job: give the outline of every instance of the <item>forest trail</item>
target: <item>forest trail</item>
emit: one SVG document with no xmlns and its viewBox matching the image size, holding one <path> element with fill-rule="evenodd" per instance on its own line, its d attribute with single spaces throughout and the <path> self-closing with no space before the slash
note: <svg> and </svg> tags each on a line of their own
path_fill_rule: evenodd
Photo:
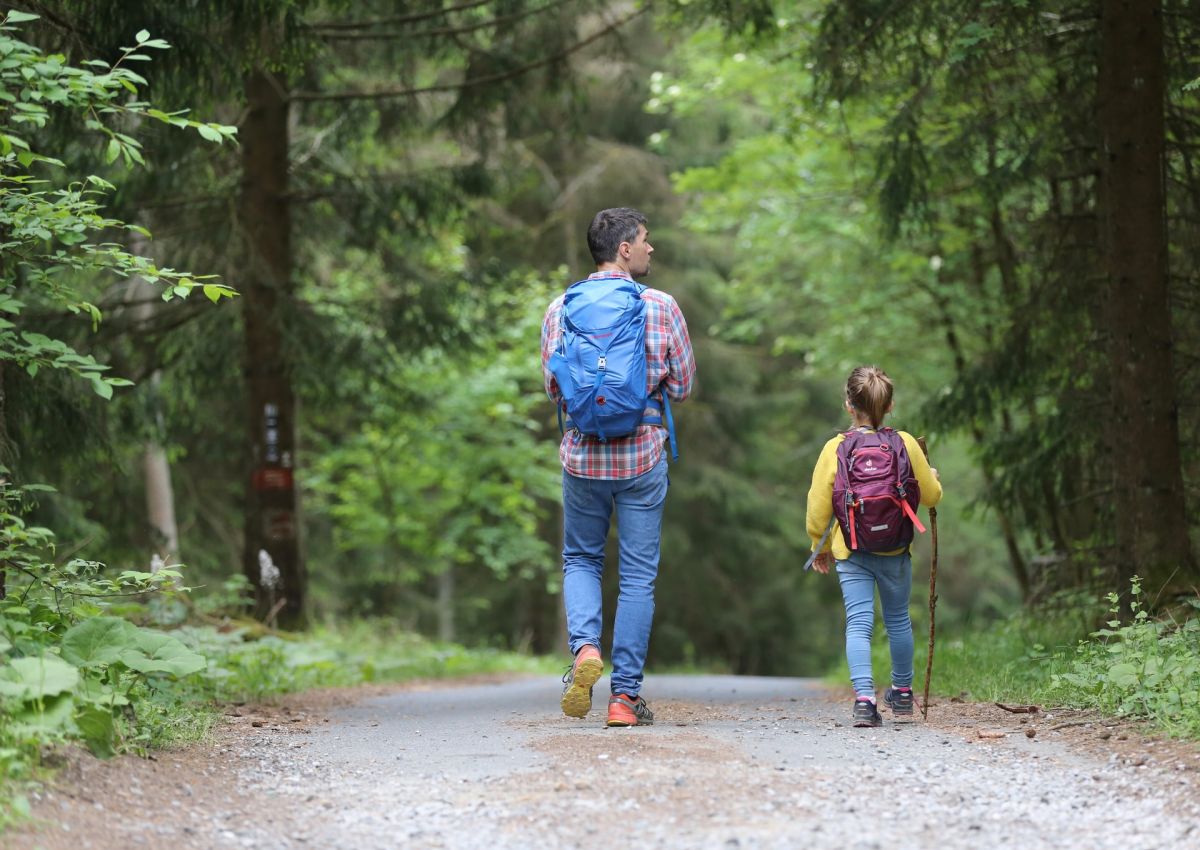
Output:
<svg viewBox="0 0 1200 850">
<path fill-rule="evenodd" d="M 557 713 L 558 684 L 550 677 L 365 689 L 284 698 L 276 708 L 235 709 L 210 745 L 105 763 L 73 757 L 58 786 L 33 808 L 42 825 L 0 838 L 2 847 L 86 850 L 125 848 L 296 850 L 393 850 L 397 848 L 607 848 L 623 844 L 667 848 L 884 848 L 902 845 L 944 849 L 984 847 L 1166 849 L 1200 846 L 1200 756 L 1194 746 L 1147 741 L 1123 730 L 1114 736 L 1096 720 L 1083 745 L 1078 722 L 1048 716 L 1011 715 L 989 706 L 932 708 L 930 722 L 893 722 L 888 712 L 880 729 L 853 729 L 846 722 L 850 706 L 813 680 L 711 676 L 652 676 L 644 689 L 658 720 L 652 728 L 606 729 L 603 725 L 607 679 L 600 681 L 592 715 L 580 722 Z"/>
</svg>

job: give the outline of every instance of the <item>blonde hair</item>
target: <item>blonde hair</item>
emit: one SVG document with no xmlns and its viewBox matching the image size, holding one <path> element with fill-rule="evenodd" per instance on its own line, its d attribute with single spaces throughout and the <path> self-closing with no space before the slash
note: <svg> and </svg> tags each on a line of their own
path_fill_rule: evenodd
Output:
<svg viewBox="0 0 1200 850">
<path fill-rule="evenodd" d="M 855 367 L 848 378 L 845 391 L 846 400 L 852 408 L 869 419 L 873 428 L 877 429 L 882 425 L 884 417 L 892 403 L 893 391 L 893 383 L 883 370 L 873 365 Z"/>
</svg>

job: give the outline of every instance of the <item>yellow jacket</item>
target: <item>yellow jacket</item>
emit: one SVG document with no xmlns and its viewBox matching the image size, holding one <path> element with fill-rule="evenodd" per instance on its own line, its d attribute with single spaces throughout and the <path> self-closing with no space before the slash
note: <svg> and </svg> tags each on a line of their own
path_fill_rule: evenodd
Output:
<svg viewBox="0 0 1200 850">
<path fill-rule="evenodd" d="M 837 470 L 837 449 L 846 437 L 840 432 L 825 444 L 814 469 L 807 505 L 807 530 L 812 542 L 812 551 L 815 551 L 833 516 L 833 488 Z M 899 430 L 898 435 L 903 439 L 915 477 L 920 487 L 920 505 L 928 507 L 936 506 L 942 498 L 942 487 L 931 471 L 929 464 L 915 438 L 906 432 Z M 832 550 L 835 560 L 844 560 L 850 556 L 849 548 L 844 540 L 840 525 L 835 523 L 830 538 L 826 541 L 825 550 Z M 899 554 L 905 550 L 901 549 L 889 552 L 875 553 L 888 555 Z"/>
</svg>

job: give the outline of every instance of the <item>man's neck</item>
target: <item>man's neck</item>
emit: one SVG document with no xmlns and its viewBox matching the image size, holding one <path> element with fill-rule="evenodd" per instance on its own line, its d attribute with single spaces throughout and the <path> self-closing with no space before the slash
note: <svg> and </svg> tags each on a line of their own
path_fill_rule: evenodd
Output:
<svg viewBox="0 0 1200 850">
<path fill-rule="evenodd" d="M 628 277 L 632 277 L 629 270 L 625 265 L 618 261 L 601 263 L 596 266 L 596 274 L 605 273 L 614 273 L 623 275 Z"/>
</svg>

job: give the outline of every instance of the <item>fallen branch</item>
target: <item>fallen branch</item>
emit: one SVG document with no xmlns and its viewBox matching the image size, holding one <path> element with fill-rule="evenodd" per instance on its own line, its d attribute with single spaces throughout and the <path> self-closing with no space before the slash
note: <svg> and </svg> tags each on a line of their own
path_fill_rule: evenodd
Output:
<svg viewBox="0 0 1200 850">
<path fill-rule="evenodd" d="M 1036 705 L 1011 706 L 996 702 L 995 706 L 1010 713 L 1027 714 L 1033 714 L 1040 712 L 1040 707 Z"/>
</svg>

